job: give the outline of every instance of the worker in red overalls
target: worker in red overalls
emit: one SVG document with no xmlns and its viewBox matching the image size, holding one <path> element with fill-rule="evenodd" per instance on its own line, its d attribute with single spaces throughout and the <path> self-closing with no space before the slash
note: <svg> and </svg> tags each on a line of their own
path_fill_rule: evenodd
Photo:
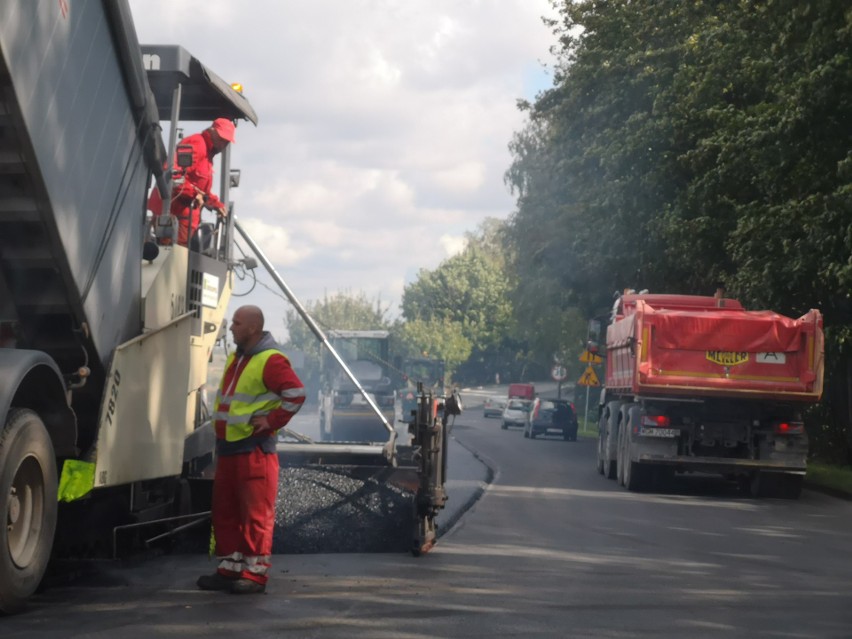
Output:
<svg viewBox="0 0 852 639">
<path fill-rule="evenodd" d="M 279 473 L 276 434 L 303 405 L 305 398 L 304 386 L 269 333 L 263 330 L 264 319 L 261 310 L 254 306 L 242 306 L 233 315 L 231 330 L 237 349 L 229 358 L 218 392 L 213 415 L 217 457 L 213 491 L 212 516 L 216 555 L 219 560 L 218 570 L 211 575 L 202 575 L 197 581 L 198 588 L 240 594 L 261 593 L 265 591 L 271 558 Z"/>
<path fill-rule="evenodd" d="M 227 208 L 211 190 L 213 179 L 213 158 L 230 143 L 235 141 L 235 126 L 232 121 L 224 118 L 217 118 L 208 129 L 183 139 L 177 144 L 175 164 L 173 171 L 173 185 L 169 209 L 169 213 L 178 219 L 178 244 L 188 246 L 189 242 L 199 225 L 201 208 L 206 207 L 223 216 L 227 215 Z M 156 185 L 149 196 L 148 207 L 156 218 L 163 214 L 162 199 Z"/>
</svg>

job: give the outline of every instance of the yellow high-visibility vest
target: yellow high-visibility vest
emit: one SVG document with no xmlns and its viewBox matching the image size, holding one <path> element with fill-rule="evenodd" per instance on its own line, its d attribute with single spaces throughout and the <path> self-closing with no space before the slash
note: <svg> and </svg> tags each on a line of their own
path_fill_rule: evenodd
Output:
<svg viewBox="0 0 852 639">
<path fill-rule="evenodd" d="M 214 410 L 214 420 L 224 420 L 226 424 L 226 441 L 230 442 L 242 440 L 252 435 L 255 429 L 249 421 L 253 415 L 265 415 L 281 406 L 282 401 L 279 395 L 268 390 L 263 381 L 263 373 L 266 363 L 271 356 L 282 353 L 275 349 L 268 349 L 252 356 L 248 363 L 240 374 L 235 387 L 226 395 L 224 374 L 216 399 Z M 236 354 L 232 353 L 229 357 L 225 368 L 226 372 L 235 360 Z M 219 409 L 223 403 L 229 404 L 229 410 L 225 411 Z"/>
</svg>

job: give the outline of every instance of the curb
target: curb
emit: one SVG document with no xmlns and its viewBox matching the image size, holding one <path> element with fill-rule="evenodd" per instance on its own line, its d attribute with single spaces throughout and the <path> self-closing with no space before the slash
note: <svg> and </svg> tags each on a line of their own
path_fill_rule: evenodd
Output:
<svg viewBox="0 0 852 639">
<path fill-rule="evenodd" d="M 486 458 L 475 451 L 455 437 L 452 437 L 452 440 L 466 450 L 478 461 L 486 468 L 486 475 L 485 479 L 480 481 L 478 486 L 473 493 L 457 511 L 442 524 L 438 531 L 438 539 L 450 533 L 454 530 L 461 519 L 481 497 L 494 480 L 495 476 L 495 471 L 491 461 Z"/>
</svg>

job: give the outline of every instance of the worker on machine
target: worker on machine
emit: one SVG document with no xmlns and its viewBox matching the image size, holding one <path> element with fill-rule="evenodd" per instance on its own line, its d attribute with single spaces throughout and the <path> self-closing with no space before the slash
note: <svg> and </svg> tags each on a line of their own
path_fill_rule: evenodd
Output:
<svg viewBox="0 0 852 639">
<path fill-rule="evenodd" d="M 183 138 L 177 145 L 175 164 L 172 170 L 172 191 L 168 213 L 177 220 L 177 243 L 187 247 L 200 223 L 201 208 L 205 207 L 222 216 L 227 216 L 227 208 L 211 190 L 213 181 L 213 157 L 235 141 L 235 124 L 226 118 L 217 118 L 206 131 Z M 161 229 L 169 226 L 171 219 L 163 219 L 162 197 L 155 185 L 148 200 L 148 209 L 153 213 L 155 233 L 160 244 L 171 244 L 173 239 Z"/>
</svg>

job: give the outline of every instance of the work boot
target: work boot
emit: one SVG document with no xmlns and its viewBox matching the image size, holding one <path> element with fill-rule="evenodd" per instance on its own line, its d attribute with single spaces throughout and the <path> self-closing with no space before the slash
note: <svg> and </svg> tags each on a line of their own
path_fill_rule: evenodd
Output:
<svg viewBox="0 0 852 639">
<path fill-rule="evenodd" d="M 216 572 L 211 575 L 203 575 L 198 578 L 197 583 L 198 588 L 209 591 L 229 591 L 233 585 L 238 579 L 234 577 L 228 577 L 218 572 Z"/>
<path fill-rule="evenodd" d="M 230 593 L 235 594 L 261 594 L 265 592 L 265 584 L 260 583 L 249 579 L 241 578 L 231 582 Z"/>
</svg>

